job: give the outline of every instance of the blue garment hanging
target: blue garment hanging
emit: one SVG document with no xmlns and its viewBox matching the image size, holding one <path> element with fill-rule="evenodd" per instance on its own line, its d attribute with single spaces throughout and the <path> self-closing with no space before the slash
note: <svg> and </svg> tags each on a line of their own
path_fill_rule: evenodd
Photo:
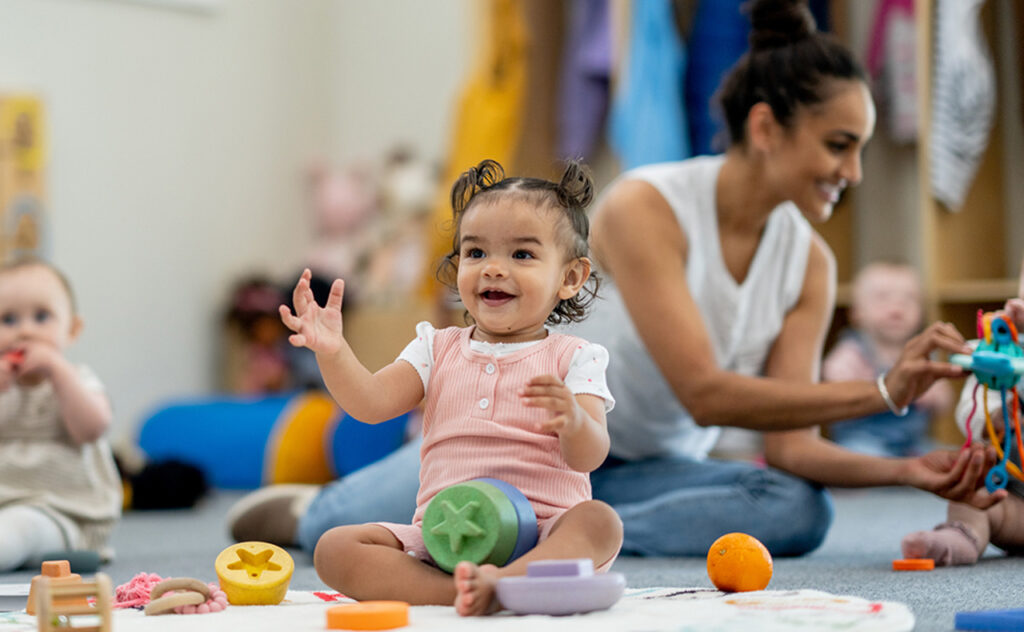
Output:
<svg viewBox="0 0 1024 632">
<path fill-rule="evenodd" d="M 715 145 L 716 137 L 724 127 L 720 115 L 714 112 L 712 100 L 724 76 L 748 48 L 750 25 L 748 17 L 739 10 L 745 0 L 699 1 L 688 45 L 690 53 L 686 79 L 686 105 L 694 155 L 719 153 L 727 148 Z"/>
<path fill-rule="evenodd" d="M 686 53 L 684 45 L 677 31 L 671 0 L 646 0 L 632 3 L 630 38 L 627 66 L 613 101 L 609 124 L 610 142 L 625 169 L 652 163 L 680 160 L 691 156 L 683 91 L 685 76 Z"/>
</svg>

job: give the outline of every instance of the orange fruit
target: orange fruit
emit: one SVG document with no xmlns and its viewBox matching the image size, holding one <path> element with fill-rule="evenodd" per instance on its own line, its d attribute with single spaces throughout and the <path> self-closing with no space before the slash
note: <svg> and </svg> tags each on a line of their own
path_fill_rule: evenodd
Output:
<svg viewBox="0 0 1024 632">
<path fill-rule="evenodd" d="M 747 534 L 737 532 L 723 535 L 712 544 L 707 555 L 707 569 L 710 580 L 719 590 L 727 592 L 738 592 L 762 590 L 769 584 L 773 571 L 772 557 L 766 547 L 757 539 Z"/>
</svg>

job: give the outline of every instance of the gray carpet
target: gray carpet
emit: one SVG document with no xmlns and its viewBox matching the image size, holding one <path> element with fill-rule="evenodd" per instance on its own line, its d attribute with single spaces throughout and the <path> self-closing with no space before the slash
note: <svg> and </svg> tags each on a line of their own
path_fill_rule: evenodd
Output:
<svg viewBox="0 0 1024 632">
<path fill-rule="evenodd" d="M 775 560 L 775 572 L 769 589 L 806 588 L 873 599 L 901 601 L 909 605 L 918 620 L 917 630 L 953 630 L 954 615 L 957 611 L 1024 607 L 1024 598 L 1016 581 L 1024 570 L 1023 560 L 1004 557 L 991 547 L 982 562 L 973 567 L 945 568 L 930 572 L 892 572 L 891 560 L 899 556 L 899 540 L 906 531 L 933 527 L 945 518 L 945 505 L 941 500 L 914 490 L 879 489 L 875 490 L 841 490 L 835 493 L 836 521 L 822 548 L 803 558 Z M 154 572 L 164 576 L 193 576 L 210 582 L 217 579 L 212 565 L 217 554 L 230 543 L 222 518 L 239 492 L 217 492 L 191 511 L 132 512 L 125 515 L 112 538 L 118 558 L 103 568 L 116 585 L 127 581 L 140 571 Z M 667 586 L 710 586 L 702 558 L 620 558 L 613 569 L 624 574 L 630 587 Z M 290 587 L 309 590 L 322 588 L 307 554 L 292 551 L 297 567 Z M 0 583 L 28 582 L 35 571 L 0 574 Z"/>
</svg>

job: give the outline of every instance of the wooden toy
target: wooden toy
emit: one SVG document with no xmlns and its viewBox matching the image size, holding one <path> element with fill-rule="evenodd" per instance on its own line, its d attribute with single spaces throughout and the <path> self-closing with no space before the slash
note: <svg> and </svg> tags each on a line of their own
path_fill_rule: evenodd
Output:
<svg viewBox="0 0 1024 632">
<path fill-rule="evenodd" d="M 536 546 L 538 537 L 537 520 L 531 505 L 524 495 L 512 485 L 496 479 L 483 478 L 451 486 L 443 490 L 432 499 L 424 514 L 422 528 L 424 543 L 435 563 L 450 574 L 460 561 L 503 566 Z"/>
<path fill-rule="evenodd" d="M 294 570 L 294 563 L 291 557 L 284 549 L 266 542 L 250 541 L 236 544 L 228 547 L 219 554 L 215 562 L 215 568 L 222 589 L 226 594 L 228 602 L 234 605 L 276 605 L 283 600 Z"/>
<path fill-rule="evenodd" d="M 985 478 L 986 488 L 990 493 L 1006 487 L 1010 474 L 1024 482 L 1024 478 L 1018 465 L 1009 460 L 1015 441 L 1018 455 L 1024 455 L 1019 418 L 1020 414 L 1016 385 L 1024 374 L 1024 352 L 1018 342 L 1018 333 L 1012 321 L 1001 313 L 983 313 L 979 310 L 977 319 L 978 335 L 981 341 L 972 355 L 955 354 L 950 357 L 950 362 L 972 371 L 978 380 L 971 398 L 974 404 L 965 423 L 964 431 L 966 438 L 964 448 L 969 447 L 974 441 L 972 423 L 976 410 L 978 389 L 983 388 L 983 401 L 988 402 L 988 389 L 999 389 L 1001 398 L 1003 423 L 1002 444 L 990 416 L 988 406 L 984 406 L 985 423 L 989 438 L 1000 459 L 989 471 Z"/>
<path fill-rule="evenodd" d="M 625 589 L 625 579 L 621 573 L 595 574 L 591 560 L 587 558 L 566 560 L 549 560 L 532 562 L 527 566 L 527 576 L 508 577 L 498 580 L 496 591 L 498 601 L 507 609 L 518 614 L 532 614 L 563 615 L 583 613 L 610 608 L 621 598 Z"/>
<path fill-rule="evenodd" d="M 146 615 L 156 615 L 173 612 L 192 614 L 200 611 L 195 608 L 209 603 L 203 612 L 214 612 L 225 609 L 226 603 L 226 595 L 218 590 L 216 598 L 210 586 L 197 579 L 183 577 L 165 579 L 154 585 L 150 592 L 150 601 L 143 610 Z"/>
<path fill-rule="evenodd" d="M 51 585 L 68 584 L 79 584 L 83 580 L 79 574 L 70 572 L 70 563 L 66 560 L 52 560 L 43 562 L 41 566 L 41 573 L 33 578 L 30 585 L 30 590 L 26 605 L 26 612 L 30 615 L 36 614 L 36 608 L 38 588 L 43 581 L 49 580 Z M 74 600 L 73 605 L 83 606 L 87 605 L 87 600 L 83 597 Z"/>
<path fill-rule="evenodd" d="M 332 607 L 327 610 L 327 629 L 356 630 L 380 630 L 391 629 L 406 626 L 409 622 L 409 604 L 401 601 L 366 601 L 358 603 L 341 605 Z"/>
<path fill-rule="evenodd" d="M 112 616 L 111 611 L 112 592 L 110 578 L 102 573 L 97 573 L 92 581 L 66 582 L 62 583 L 54 578 L 44 577 L 38 584 L 36 598 L 37 619 L 39 632 L 50 632 L 71 629 L 81 632 L 110 632 Z M 97 625 L 76 625 L 78 616 L 86 616 L 100 619 Z M 87 601 L 89 597 L 95 598 L 95 606 L 89 605 Z"/>
</svg>

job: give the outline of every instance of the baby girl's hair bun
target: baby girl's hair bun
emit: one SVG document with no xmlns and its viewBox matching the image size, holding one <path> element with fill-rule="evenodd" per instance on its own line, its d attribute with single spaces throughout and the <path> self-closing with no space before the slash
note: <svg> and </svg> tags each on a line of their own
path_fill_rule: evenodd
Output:
<svg viewBox="0 0 1024 632">
<path fill-rule="evenodd" d="M 491 187 L 505 179 L 505 173 L 503 167 L 496 161 L 489 159 L 485 159 L 461 174 L 453 186 L 451 194 L 451 202 L 453 210 L 458 214 L 465 210 L 471 199 L 478 193 Z"/>
<path fill-rule="evenodd" d="M 594 184 L 588 168 L 580 160 L 572 159 L 567 161 L 566 166 L 556 190 L 556 194 L 560 204 L 571 209 L 585 209 L 593 199 Z"/>
<path fill-rule="evenodd" d="M 752 26 L 749 37 L 750 49 L 754 51 L 776 48 L 793 44 L 813 36 L 817 32 L 816 23 L 805 0 L 752 0 L 744 7 L 749 14 Z"/>
</svg>

